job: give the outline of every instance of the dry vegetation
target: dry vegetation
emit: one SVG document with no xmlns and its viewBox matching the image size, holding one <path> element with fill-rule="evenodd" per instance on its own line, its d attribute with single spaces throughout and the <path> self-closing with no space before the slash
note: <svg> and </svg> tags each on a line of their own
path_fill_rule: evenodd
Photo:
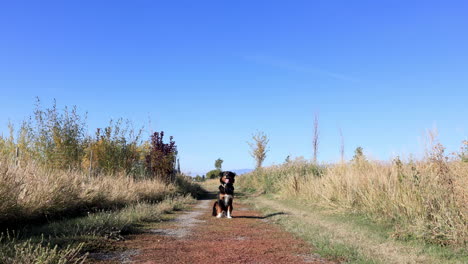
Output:
<svg viewBox="0 0 468 264">
<path fill-rule="evenodd" d="M 76 244 L 72 242 L 79 237 L 111 237 L 115 233 L 119 235 L 137 222 L 158 217 L 164 212 L 179 208 L 181 203 L 190 202 L 182 196 L 189 193 L 196 195 L 200 188 L 182 175 L 178 175 L 175 183 L 167 183 L 162 179 L 142 176 L 136 177 L 123 173 L 90 175 L 80 170 L 64 170 L 48 168 L 32 161 L 20 165 L 9 156 L 0 155 L 0 233 L 0 263 L 86 263 L 84 244 Z M 22 230 L 26 226 L 32 227 L 25 233 L 20 231 L 21 237 L 8 238 L 12 229 Z M 40 241 L 36 238 L 42 234 L 47 238 Z M 61 245 L 50 242 L 58 240 Z M 36 225 L 42 223 L 46 224 L 40 227 Z"/>
<path fill-rule="evenodd" d="M 80 256 L 83 245 L 70 245 L 66 240 L 72 241 L 78 236 L 90 235 L 95 236 L 107 236 L 109 232 L 101 230 L 120 231 L 135 223 L 162 213 L 160 206 L 164 204 L 175 210 L 180 204 L 190 201 L 184 198 L 186 194 L 197 195 L 200 186 L 193 184 L 190 178 L 177 173 L 176 165 L 177 149 L 171 136 L 169 144 L 163 142 L 163 132 L 155 133 L 146 141 L 141 139 L 142 130 L 135 132 L 130 123 L 120 119 L 116 122 L 112 121 L 103 129 L 97 129 L 95 136 L 86 135 L 86 117 L 80 116 L 75 108 L 58 111 L 55 102 L 51 108 L 42 110 L 38 99 L 34 114 L 15 131 L 11 123 L 9 137 L 0 136 L 0 254 L 0 263 L 78 263 L 84 259 Z M 9 238 L 10 232 L 16 229 L 24 233 L 19 237 Z M 58 237 L 63 243 L 58 247 L 49 243 Z M 42 232 L 47 239 L 37 242 L 38 230 Z M 60 233 L 50 231 L 52 226 L 60 227 Z"/>
<path fill-rule="evenodd" d="M 0 224 L 20 223 L 40 219 L 49 219 L 55 216 L 74 215 L 87 211 L 117 208 L 142 201 L 159 202 L 169 195 L 174 195 L 178 192 L 196 192 L 196 187 L 189 184 L 181 175 L 176 182 L 175 162 L 177 153 L 175 144 L 171 136 L 169 144 L 163 143 L 163 132 L 154 134 L 147 142 L 141 139 L 142 130 L 135 132 L 130 122 L 120 119 L 116 122 L 112 121 L 103 129 L 97 129 L 95 136 L 87 135 L 86 116 L 79 116 L 76 106 L 70 109 L 66 107 L 60 112 L 55 104 L 50 108 L 42 109 L 38 98 L 34 115 L 25 121 L 15 133 L 11 123 L 9 137 L 0 136 Z"/>
<path fill-rule="evenodd" d="M 468 242 L 468 162 L 466 162 L 467 142 L 465 142 L 461 152 L 448 158 L 444 153 L 444 147 L 439 144 L 433 144 L 424 159 L 417 161 L 413 160 L 403 161 L 397 158 L 390 162 L 367 161 L 364 156 L 356 157 L 352 162 L 323 166 L 316 166 L 312 163 L 300 160 L 258 170 L 239 178 L 240 186 L 268 193 L 274 193 L 284 198 L 294 197 L 306 202 L 353 212 L 364 213 L 377 220 L 392 223 L 395 227 L 394 236 L 401 239 L 410 239 L 415 238 L 441 245 L 451 245 L 457 247 L 464 247 Z"/>
<path fill-rule="evenodd" d="M 18 167 L 4 158 L 0 162 L 0 223 L 10 223 L 23 221 L 68 214 L 75 214 L 85 210 L 90 210 L 118 208 L 128 204 L 136 203 L 141 201 L 156 202 L 163 200 L 166 196 L 175 194 L 178 188 L 173 184 L 166 184 L 157 179 L 141 179 L 137 180 L 123 175 L 118 176 L 102 175 L 90 177 L 78 171 L 70 171 L 48 170 L 32 163 L 24 167 Z"/>
</svg>

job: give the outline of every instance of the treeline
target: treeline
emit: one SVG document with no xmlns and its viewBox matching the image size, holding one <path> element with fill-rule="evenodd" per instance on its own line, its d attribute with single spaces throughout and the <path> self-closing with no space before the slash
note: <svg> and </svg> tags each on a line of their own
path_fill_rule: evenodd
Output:
<svg viewBox="0 0 468 264">
<path fill-rule="evenodd" d="M 8 137 L 0 136 L 0 153 L 13 159 L 18 166 L 26 165 L 32 162 L 49 169 L 68 170 L 79 170 L 87 173 L 91 176 L 96 176 L 102 174 L 111 175 L 126 174 L 134 177 L 159 178 L 167 182 L 175 181 L 176 168 L 177 148 L 171 136 L 168 144 L 163 142 L 164 132 L 156 132 L 148 139 L 142 138 L 142 129 L 135 130 L 131 122 L 123 119 L 111 120 L 106 126 L 99 128 L 91 135 L 87 135 L 87 115 L 80 115 L 75 107 L 70 108 L 66 107 L 60 111 L 54 101 L 52 107 L 43 109 L 37 98 L 34 114 L 22 123 L 16 132 L 12 124 L 9 124 L 10 132 Z"/>
</svg>

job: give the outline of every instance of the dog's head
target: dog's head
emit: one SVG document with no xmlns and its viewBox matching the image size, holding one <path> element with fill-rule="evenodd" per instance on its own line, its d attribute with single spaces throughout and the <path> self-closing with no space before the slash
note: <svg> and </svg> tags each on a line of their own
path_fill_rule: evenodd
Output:
<svg viewBox="0 0 468 264">
<path fill-rule="evenodd" d="M 225 171 L 220 174 L 220 183 L 223 184 L 234 184 L 235 180 L 235 178 L 236 174 L 230 171 Z"/>
</svg>

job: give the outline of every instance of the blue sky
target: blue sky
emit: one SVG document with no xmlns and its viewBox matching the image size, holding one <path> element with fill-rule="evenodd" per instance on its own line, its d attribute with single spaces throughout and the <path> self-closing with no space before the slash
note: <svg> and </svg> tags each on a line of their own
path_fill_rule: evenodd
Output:
<svg viewBox="0 0 468 264">
<path fill-rule="evenodd" d="M 451 151 L 457 150 L 468 134 L 468 3 L 463 1 L 5 1 L 0 6 L 0 131 L 6 132 L 8 120 L 18 123 L 32 113 L 35 96 L 39 96 L 45 105 L 51 105 L 53 98 L 57 99 L 59 107 L 77 105 L 81 112 L 87 111 L 90 133 L 106 124 L 110 118 L 130 118 L 137 126 L 166 131 L 166 135 L 173 135 L 178 146 L 183 170 L 201 174 L 212 168 L 216 158 L 223 158 L 225 169 L 253 168 L 254 163 L 248 152 L 247 142 L 256 130 L 264 131 L 270 138 L 270 150 L 265 164 L 282 163 L 287 155 L 311 158 L 312 131 L 314 114 L 318 112 L 320 119 L 320 136 L 319 159 L 322 163 L 339 160 L 340 128 L 343 132 L 347 157 L 351 158 L 355 147 L 362 146 L 367 154 L 376 159 L 387 159 L 395 155 L 420 154 L 423 149 L 423 136 L 426 129 L 438 127 L 441 142 Z"/>
</svg>

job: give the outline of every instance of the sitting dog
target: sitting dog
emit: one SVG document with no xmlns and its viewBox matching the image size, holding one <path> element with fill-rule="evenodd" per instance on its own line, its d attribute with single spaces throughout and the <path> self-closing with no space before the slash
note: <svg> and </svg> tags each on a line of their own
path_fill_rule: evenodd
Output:
<svg viewBox="0 0 468 264">
<path fill-rule="evenodd" d="M 213 211 L 212 215 L 220 219 L 224 214 L 228 218 L 232 218 L 233 203 L 234 193 L 234 186 L 235 178 L 236 174 L 232 172 L 228 171 L 223 171 L 220 176 L 220 181 L 221 185 L 219 187 L 219 191 L 217 196 L 217 200 L 213 206 Z"/>
</svg>

